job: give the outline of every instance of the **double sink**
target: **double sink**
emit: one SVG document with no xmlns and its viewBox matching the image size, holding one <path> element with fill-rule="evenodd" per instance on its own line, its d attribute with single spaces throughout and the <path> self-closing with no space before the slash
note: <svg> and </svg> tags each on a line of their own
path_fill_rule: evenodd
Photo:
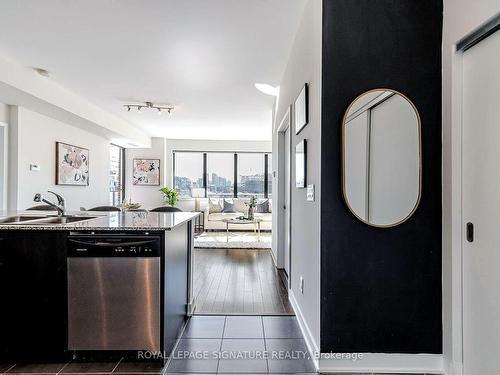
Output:
<svg viewBox="0 0 500 375">
<path fill-rule="evenodd" d="M 0 218 L 0 225 L 48 225 L 67 224 L 74 223 L 91 220 L 97 217 L 82 216 L 42 216 L 18 215 L 16 216 L 11 216 L 4 218 Z"/>
</svg>

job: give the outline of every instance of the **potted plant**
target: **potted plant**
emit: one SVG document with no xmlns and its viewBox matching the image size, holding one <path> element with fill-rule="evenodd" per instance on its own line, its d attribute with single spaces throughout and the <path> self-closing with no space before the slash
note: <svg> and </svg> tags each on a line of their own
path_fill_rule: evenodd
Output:
<svg viewBox="0 0 500 375">
<path fill-rule="evenodd" d="M 253 220 L 254 218 L 254 210 L 257 204 L 257 198 L 254 196 L 253 196 L 249 199 L 251 200 L 247 203 L 245 204 L 249 207 L 248 210 L 248 217 L 247 215 L 248 220 Z"/>
<path fill-rule="evenodd" d="M 172 207 L 177 203 L 178 199 L 178 193 L 175 189 L 167 187 L 164 187 L 159 190 L 164 196 L 164 198 L 168 205 Z"/>
</svg>

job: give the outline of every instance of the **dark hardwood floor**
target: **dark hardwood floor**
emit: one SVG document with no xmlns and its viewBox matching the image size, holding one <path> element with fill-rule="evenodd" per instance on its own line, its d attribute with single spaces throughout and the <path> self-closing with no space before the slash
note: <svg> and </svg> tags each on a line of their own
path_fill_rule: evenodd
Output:
<svg viewBox="0 0 500 375">
<path fill-rule="evenodd" d="M 273 315 L 294 315 L 288 300 L 287 289 L 278 271 L 275 267 L 269 250 L 239 249 L 195 249 L 194 292 L 196 299 L 196 314 L 226 314 L 263 315 L 268 314 Z"/>
</svg>

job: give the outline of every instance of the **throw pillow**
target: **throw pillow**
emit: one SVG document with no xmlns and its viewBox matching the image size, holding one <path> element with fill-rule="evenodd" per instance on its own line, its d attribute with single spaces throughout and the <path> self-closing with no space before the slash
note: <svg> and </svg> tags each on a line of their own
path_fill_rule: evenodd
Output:
<svg viewBox="0 0 500 375">
<path fill-rule="evenodd" d="M 236 212 L 234 208 L 234 203 L 235 202 L 224 199 L 223 204 L 224 206 L 222 212 L 225 213 L 234 213 Z"/>
<path fill-rule="evenodd" d="M 214 199 L 210 198 L 209 201 L 209 213 L 221 213 L 223 209 L 222 203 L 221 200 L 217 199 Z"/>
<path fill-rule="evenodd" d="M 258 213 L 268 213 L 269 211 L 269 200 L 265 199 L 267 200 L 265 200 L 261 202 L 256 205 L 256 209 L 255 212 Z"/>
<path fill-rule="evenodd" d="M 244 214 L 247 212 L 248 212 L 248 206 L 244 203 L 249 201 L 248 199 L 238 198 L 237 199 L 233 199 L 234 207 L 235 211 Z"/>
</svg>

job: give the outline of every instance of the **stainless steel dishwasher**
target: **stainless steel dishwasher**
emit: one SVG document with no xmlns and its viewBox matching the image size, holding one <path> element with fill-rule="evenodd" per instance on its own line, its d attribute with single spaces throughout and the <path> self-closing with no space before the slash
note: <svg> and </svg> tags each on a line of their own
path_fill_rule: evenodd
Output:
<svg viewBox="0 0 500 375">
<path fill-rule="evenodd" d="M 109 234 L 73 234 L 68 237 L 67 275 L 68 279 L 68 349 L 76 351 L 85 350 L 145 350 L 160 351 L 161 283 L 160 269 L 161 237 L 145 235 Z"/>
</svg>

